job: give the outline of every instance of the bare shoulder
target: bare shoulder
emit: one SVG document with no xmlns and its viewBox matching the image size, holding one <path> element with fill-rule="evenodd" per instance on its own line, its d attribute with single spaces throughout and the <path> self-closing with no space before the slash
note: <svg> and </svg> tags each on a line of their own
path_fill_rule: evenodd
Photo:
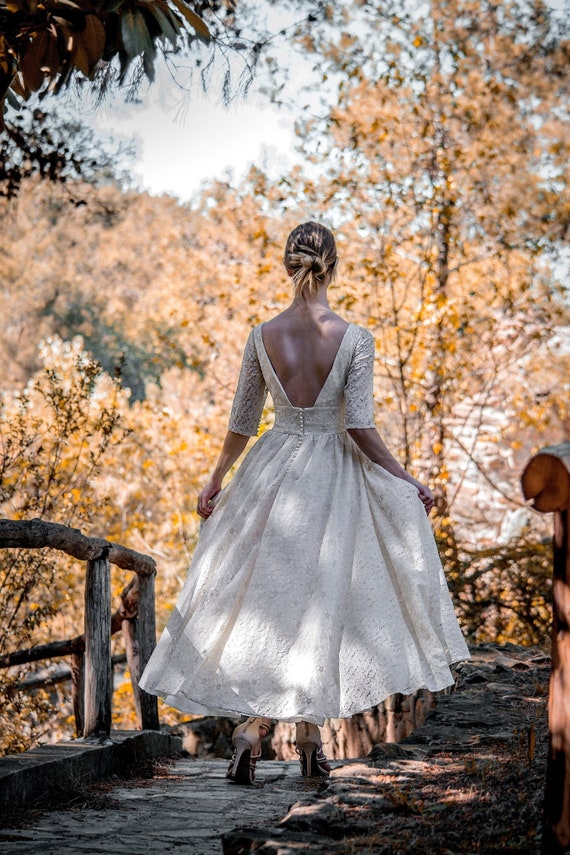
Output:
<svg viewBox="0 0 570 855">
<path fill-rule="evenodd" d="M 345 319 L 328 309 L 301 316 L 294 312 L 287 310 L 265 322 L 262 329 L 272 337 L 278 337 L 282 335 L 294 337 L 311 337 L 329 339 L 339 339 L 350 325 Z"/>
</svg>

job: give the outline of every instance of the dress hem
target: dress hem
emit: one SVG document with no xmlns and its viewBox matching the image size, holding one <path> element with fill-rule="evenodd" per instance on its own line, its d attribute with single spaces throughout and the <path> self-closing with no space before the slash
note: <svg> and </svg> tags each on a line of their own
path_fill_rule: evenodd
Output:
<svg viewBox="0 0 570 855">
<path fill-rule="evenodd" d="M 268 709 L 259 710 L 252 706 L 247 705 L 247 709 L 230 709 L 201 704 L 195 700 L 179 694 L 173 695 L 162 693 L 158 690 L 143 689 L 148 693 L 158 696 L 166 703 L 179 711 L 198 716 L 212 716 L 230 718 L 238 718 L 244 716 L 257 716 L 269 718 L 286 723 L 294 723 L 300 721 L 306 721 L 322 727 L 327 719 L 347 719 L 375 708 L 392 695 L 399 694 L 410 696 L 421 690 L 425 690 L 435 693 L 443 691 L 456 683 L 451 671 L 449 677 L 444 680 L 431 683 L 424 682 L 416 686 L 395 687 L 373 703 L 365 707 L 344 712 L 340 711 L 319 715 L 302 713 L 286 716 L 272 714 Z M 469 660 L 468 656 L 453 661 L 450 665 Z"/>
</svg>

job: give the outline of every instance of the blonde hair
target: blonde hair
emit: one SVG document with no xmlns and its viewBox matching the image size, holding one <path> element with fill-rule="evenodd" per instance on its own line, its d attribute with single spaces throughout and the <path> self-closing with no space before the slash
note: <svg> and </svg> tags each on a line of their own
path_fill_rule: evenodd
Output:
<svg viewBox="0 0 570 855">
<path fill-rule="evenodd" d="M 328 229 L 312 220 L 298 226 L 290 233 L 286 245 L 284 256 L 284 263 L 292 278 L 295 297 L 314 296 L 321 287 L 328 284 L 335 276 L 338 260 L 334 237 Z"/>
</svg>

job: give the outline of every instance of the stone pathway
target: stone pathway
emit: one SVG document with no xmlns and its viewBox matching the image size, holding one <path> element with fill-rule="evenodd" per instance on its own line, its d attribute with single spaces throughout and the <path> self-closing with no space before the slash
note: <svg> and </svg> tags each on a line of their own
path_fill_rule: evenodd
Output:
<svg viewBox="0 0 570 855">
<path fill-rule="evenodd" d="M 152 780 L 141 780 L 113 787 L 102 797 L 100 787 L 83 807 L 55 810 L 30 820 L 27 828 L 0 828 L 1 855 L 83 855 L 97 852 L 112 855 L 157 855 L 174 852 L 184 855 L 367 855 L 445 855 L 489 855 L 493 853 L 535 855 L 540 849 L 540 816 L 546 752 L 545 704 L 550 661 L 540 650 L 483 643 L 473 653 L 473 660 L 458 667 L 457 692 L 440 697 L 423 725 L 399 744 L 377 745 L 366 759 L 333 762 L 333 773 L 328 781 L 301 779 L 296 761 L 263 761 L 258 767 L 258 783 L 253 788 L 232 786 L 225 780 L 226 760 L 181 759 Z"/>
<path fill-rule="evenodd" d="M 233 786 L 224 779 L 228 761 L 183 759 L 168 768 L 168 777 L 139 782 L 134 786 L 118 786 L 109 794 L 109 805 L 101 809 L 79 808 L 53 811 L 42 816 L 29 828 L 0 829 L 0 852 L 4 855 L 85 855 L 89 853 L 108 853 L 112 855 L 158 855 L 175 852 L 179 855 L 222 855 L 221 834 L 239 826 L 267 826 L 277 824 L 294 802 L 309 796 L 319 787 L 320 782 L 306 782 L 299 776 L 299 762 L 264 761 L 259 772 L 260 783 L 252 788 Z"/>
</svg>

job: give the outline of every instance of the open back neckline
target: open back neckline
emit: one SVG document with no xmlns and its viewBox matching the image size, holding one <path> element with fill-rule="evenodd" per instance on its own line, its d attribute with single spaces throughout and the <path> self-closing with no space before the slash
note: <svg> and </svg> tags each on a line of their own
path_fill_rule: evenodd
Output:
<svg viewBox="0 0 570 855">
<path fill-rule="evenodd" d="M 305 407 L 300 407 L 292 403 L 274 367 L 265 345 L 263 338 L 263 330 L 264 322 L 260 326 L 260 334 L 259 336 L 263 350 L 265 356 L 270 369 L 276 381 L 288 404 L 294 409 L 314 409 L 317 405 L 320 398 L 332 375 L 340 353 L 352 324 L 348 323 L 336 352 L 331 366 L 315 400 L 311 406 Z"/>
</svg>

